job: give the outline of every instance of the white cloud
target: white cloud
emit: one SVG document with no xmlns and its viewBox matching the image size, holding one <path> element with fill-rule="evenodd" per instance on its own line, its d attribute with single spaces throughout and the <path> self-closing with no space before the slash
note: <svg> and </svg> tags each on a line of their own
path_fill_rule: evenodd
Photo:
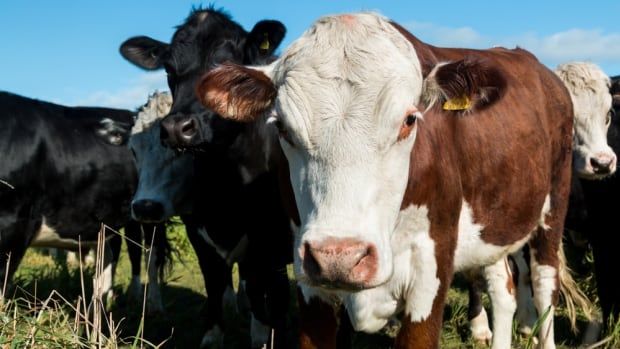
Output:
<svg viewBox="0 0 620 349">
<path fill-rule="evenodd" d="M 431 23 L 409 22 L 406 26 L 411 32 L 422 40 L 434 45 L 446 47 L 459 47 L 482 48 L 497 46 L 504 46 L 510 48 L 518 46 L 533 52 L 543 63 L 550 67 L 554 67 L 560 63 L 580 60 L 590 61 L 600 65 L 606 71 L 610 74 L 620 74 L 620 32 L 606 32 L 600 29 L 583 29 L 577 28 L 545 35 L 541 35 L 534 32 L 527 32 L 516 35 L 504 37 L 498 37 L 491 34 L 483 34 L 470 27 L 462 27 L 456 28 L 440 26 Z"/>
<path fill-rule="evenodd" d="M 149 72 L 142 73 L 138 78 L 130 80 L 126 86 L 112 91 L 98 91 L 70 103 L 70 105 L 95 106 L 130 109 L 132 110 L 140 106 L 146 102 L 148 95 L 155 90 L 164 91 L 168 90 L 166 79 L 166 73 L 163 71 Z"/>
<path fill-rule="evenodd" d="M 485 39 L 476 31 L 470 27 L 465 27 L 455 28 L 436 25 L 432 23 L 422 22 L 410 22 L 405 27 L 422 40 L 437 46 L 452 47 L 474 47 L 472 48 L 484 47 Z"/>
</svg>

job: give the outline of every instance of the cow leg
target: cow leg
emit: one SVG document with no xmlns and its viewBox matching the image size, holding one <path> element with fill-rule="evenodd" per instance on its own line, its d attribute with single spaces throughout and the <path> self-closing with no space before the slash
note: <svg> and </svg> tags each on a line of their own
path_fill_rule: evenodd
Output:
<svg viewBox="0 0 620 349">
<path fill-rule="evenodd" d="M 298 286 L 297 298 L 299 309 L 300 328 L 299 339 L 299 349 L 336 349 L 338 326 L 338 311 L 342 308 L 338 305 L 331 304 L 323 300 L 317 296 L 309 296 L 307 300 Z"/>
<path fill-rule="evenodd" d="M 515 287 L 507 258 L 503 258 L 495 263 L 484 268 L 485 277 L 487 281 L 489 294 L 492 305 L 493 313 L 493 328 L 494 332 L 492 340 L 492 349 L 510 348 L 511 344 L 512 328 L 512 320 L 517 306 L 515 295 Z"/>
<path fill-rule="evenodd" d="M 445 236 L 450 236 L 450 231 L 431 231 L 430 235 L 420 234 L 415 239 L 411 265 L 414 269 L 415 278 L 406 298 L 405 312 L 402 319 L 402 326 L 395 342 L 395 349 L 427 349 L 438 348 L 443 317 L 443 312 L 448 290 L 452 281 L 453 273 L 453 255 L 456 245 L 456 240 L 442 240 L 432 236 L 441 233 Z M 452 235 L 456 238 L 456 232 Z"/>
<path fill-rule="evenodd" d="M 524 248 L 512 254 L 511 257 L 515 263 L 518 274 L 517 283 L 517 307 L 516 318 L 518 325 L 518 329 L 519 333 L 528 336 L 532 333 L 532 330 L 537 319 L 536 310 L 532 296 L 532 289 L 530 271 L 526 258 Z"/>
<path fill-rule="evenodd" d="M 492 339 L 492 332 L 489 326 L 489 322 L 487 314 L 482 304 L 482 293 L 485 288 L 485 282 L 481 276 L 480 270 L 478 269 L 464 273 L 466 280 L 467 278 L 469 299 L 468 310 L 468 319 L 470 322 L 470 328 L 473 339 L 480 344 L 489 345 Z"/>
<path fill-rule="evenodd" d="M 164 308 L 161 295 L 161 289 L 159 279 L 159 267 L 162 262 L 163 248 L 161 241 L 158 237 L 159 234 L 165 238 L 165 231 L 157 231 L 156 226 L 152 226 L 144 226 L 144 234 L 145 240 L 150 245 L 152 240 L 151 251 L 144 257 L 147 258 L 147 273 L 148 277 L 147 292 L 147 313 L 149 316 L 153 316 L 164 313 Z"/>
<path fill-rule="evenodd" d="M 551 349 L 555 348 L 554 337 L 554 316 L 555 304 L 557 304 L 559 287 L 557 252 L 551 252 L 550 243 L 544 237 L 540 237 L 541 233 L 540 230 L 535 238 L 536 242 L 531 241 L 531 263 L 532 285 L 534 293 L 534 303 L 539 315 L 540 327 L 538 336 L 539 340 L 539 347 L 546 349 Z M 542 231 L 543 235 L 546 232 Z"/>
<path fill-rule="evenodd" d="M 267 313 L 267 284 L 273 281 L 267 278 L 271 276 L 268 270 L 268 266 L 262 263 L 260 259 L 249 256 L 244 262 L 240 264 L 240 268 L 241 274 L 246 282 L 246 288 L 251 308 L 251 325 L 250 330 L 251 344 L 251 348 L 261 348 L 266 345 L 268 345 L 270 333 L 272 328 L 269 324 L 269 317 Z"/>
<path fill-rule="evenodd" d="M 611 213 L 605 216 L 602 212 L 592 212 L 592 217 L 588 219 L 591 226 L 588 232 L 588 238 L 592 247 L 594 263 L 595 274 L 597 285 L 597 291 L 603 313 L 603 325 L 606 326 L 610 324 L 608 322 L 611 316 L 616 322 L 620 317 L 620 286 L 617 280 L 617 273 L 610 269 L 610 266 L 615 265 L 618 259 L 616 252 L 617 246 L 619 246 L 620 240 L 618 236 L 618 232 L 613 229 L 616 224 Z M 610 207 L 615 207 L 610 203 Z"/>
<path fill-rule="evenodd" d="M 93 297 L 101 296 L 101 300 L 105 308 L 109 306 L 114 296 L 113 291 L 114 272 L 115 270 L 113 251 L 108 241 L 105 241 L 103 248 L 103 256 L 101 256 L 102 260 L 103 269 L 100 275 L 95 279 L 93 279 Z M 97 283 L 99 287 L 97 292 Z"/>
<path fill-rule="evenodd" d="M 139 223 L 135 222 L 130 222 L 125 228 L 125 235 L 127 250 L 131 266 L 131 280 L 127 291 L 129 299 L 134 301 L 140 299 L 142 294 L 141 277 L 141 261 L 143 248 L 138 244 L 142 244 L 142 234 Z M 149 245 L 150 241 L 148 241 Z"/>
<path fill-rule="evenodd" d="M 289 283 L 286 271 L 286 266 L 270 268 L 266 286 L 266 292 L 265 297 L 268 322 L 273 330 L 268 332 L 269 338 L 267 343 L 274 343 L 274 348 L 286 348 L 287 320 L 289 300 Z"/>
<path fill-rule="evenodd" d="M 232 280 L 231 269 L 221 257 L 217 253 L 214 248 L 210 245 L 200 236 L 197 226 L 193 223 L 190 217 L 186 216 L 182 218 L 186 226 L 186 231 L 191 244 L 197 256 L 200 268 L 204 279 L 207 296 L 207 303 L 202 313 L 205 318 L 205 333 L 203 337 L 201 347 L 209 347 L 221 342 L 223 333 L 223 297 L 227 287 L 232 287 Z"/>
</svg>

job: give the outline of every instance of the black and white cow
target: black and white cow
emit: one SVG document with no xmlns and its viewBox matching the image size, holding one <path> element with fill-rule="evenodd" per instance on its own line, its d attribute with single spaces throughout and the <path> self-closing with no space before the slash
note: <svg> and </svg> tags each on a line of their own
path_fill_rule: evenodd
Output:
<svg viewBox="0 0 620 349">
<path fill-rule="evenodd" d="M 284 35 L 285 27 L 278 21 L 259 21 L 249 33 L 220 11 L 210 8 L 194 10 L 175 33 L 170 45 L 144 36 L 131 38 L 121 45 L 121 54 L 129 61 L 144 69 L 166 69 L 173 100 L 171 111 L 163 120 L 154 121 L 133 136 L 131 141 L 140 171 L 140 185 L 132 206 L 135 218 L 142 220 L 158 221 L 174 214 L 181 214 L 191 241 L 199 257 L 209 298 L 207 312 L 207 332 L 204 343 L 217 341 L 222 327 L 222 296 L 227 286 L 231 285 L 231 265 L 238 261 L 241 278 L 245 283 L 252 313 L 252 347 L 261 347 L 268 342 L 271 328 L 275 334 L 275 348 L 286 347 L 286 321 L 289 293 L 286 265 L 292 260 L 290 222 L 280 201 L 278 182 L 275 174 L 268 171 L 253 138 L 245 132 L 245 126 L 221 119 L 199 103 L 194 94 L 194 83 L 205 73 L 217 64 L 227 61 L 250 64 L 261 64 L 269 61 Z M 161 147 L 161 139 L 172 148 L 194 146 L 201 151 L 178 155 Z M 174 128 L 178 120 L 185 120 L 181 127 Z"/>
<path fill-rule="evenodd" d="M 127 236 L 140 236 L 141 226 L 130 219 L 129 206 L 135 188 L 136 172 L 129 149 L 125 146 L 135 113 L 126 110 L 86 107 L 68 107 L 27 98 L 6 92 L 0 92 L 0 164 L 0 265 L 0 279 L 10 279 L 20 262 L 27 248 L 31 246 L 52 247 L 76 250 L 80 239 L 83 247 L 95 245 L 103 223 L 115 230 L 125 227 Z M 121 241 L 117 234 L 110 233 L 105 247 L 102 293 L 112 296 L 112 279 Z M 144 230 L 152 232 L 153 226 L 146 226 Z"/>
</svg>

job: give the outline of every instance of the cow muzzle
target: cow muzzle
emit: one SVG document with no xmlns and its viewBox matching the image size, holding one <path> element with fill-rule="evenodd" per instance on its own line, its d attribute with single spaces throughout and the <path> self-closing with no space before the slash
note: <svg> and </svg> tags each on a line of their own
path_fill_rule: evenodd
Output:
<svg viewBox="0 0 620 349">
<path fill-rule="evenodd" d="M 616 169 L 616 155 L 612 150 L 607 152 L 601 152 L 596 154 L 590 158 L 590 165 L 595 176 L 604 176 L 609 175 L 614 173 Z"/>
<path fill-rule="evenodd" d="M 163 204 L 159 202 L 152 200 L 144 199 L 132 201 L 131 208 L 132 217 L 137 221 L 143 223 L 159 223 L 163 221 L 166 217 L 164 217 L 165 212 Z"/>
<path fill-rule="evenodd" d="M 313 285 L 326 288 L 346 290 L 357 290 L 372 287 L 372 281 L 376 274 L 378 266 L 377 248 L 372 244 L 349 238 L 339 239 L 330 238 L 320 242 L 305 242 L 300 249 L 303 269 L 309 281 Z"/>
<path fill-rule="evenodd" d="M 172 148 L 182 148 L 191 146 L 195 143 L 198 133 L 198 121 L 192 116 L 187 117 L 180 115 L 170 115 L 162 120 L 160 138 L 164 144 Z"/>
</svg>

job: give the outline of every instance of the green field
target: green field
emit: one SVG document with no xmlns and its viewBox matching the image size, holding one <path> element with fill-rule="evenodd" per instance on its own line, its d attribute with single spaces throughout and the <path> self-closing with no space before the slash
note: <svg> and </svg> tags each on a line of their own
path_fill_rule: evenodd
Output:
<svg viewBox="0 0 620 349">
<path fill-rule="evenodd" d="M 88 300 L 92 289 L 93 267 L 84 270 L 84 290 L 82 290 L 79 267 L 56 262 L 53 258 L 35 250 L 29 250 L 13 280 L 0 314 L 0 344 L 2 348 L 68 348 L 89 347 L 89 342 L 83 324 L 87 319 L 77 317 L 75 308 L 85 294 Z M 166 275 L 166 282 L 162 291 L 166 314 L 153 318 L 144 318 L 144 328 L 140 326 L 142 315 L 142 301 L 128 301 L 124 294 L 130 280 L 130 267 L 124 245 L 115 280 L 115 292 L 117 296 L 109 308 L 114 325 L 109 325 L 104 319 L 101 332 L 103 348 L 147 348 L 151 347 L 172 348 L 197 348 L 203 335 L 201 312 L 206 296 L 204 285 L 195 255 L 185 236 L 182 226 L 178 225 L 170 228 L 169 235 L 176 252 L 173 256 L 173 263 Z M 449 295 L 449 303 L 444 312 L 444 325 L 441 344 L 441 348 L 483 348 L 470 341 L 467 319 L 467 294 L 461 280 L 457 277 Z M 240 316 L 231 310 L 227 312 L 227 331 L 224 341 L 225 348 L 247 348 L 249 341 L 248 335 L 249 321 L 247 316 Z M 580 342 L 580 334 L 570 333 L 564 310 L 561 306 L 556 314 L 556 340 L 559 348 L 575 348 Z M 354 348 L 390 348 L 391 339 L 387 336 L 355 334 L 353 338 Z M 592 261 L 585 259 L 580 266 L 583 276 L 579 281 L 587 294 L 594 298 L 594 286 L 588 270 Z M 530 339 L 514 334 L 513 345 L 516 349 L 534 347 Z M 620 335 L 616 334 L 604 347 L 620 348 Z M 295 334 L 293 330 L 287 336 L 294 348 Z M 296 322 L 296 317 L 293 311 L 289 322 L 294 329 Z M 580 328 L 586 324 L 581 317 Z M 81 305 L 79 313 L 84 313 Z"/>
</svg>

